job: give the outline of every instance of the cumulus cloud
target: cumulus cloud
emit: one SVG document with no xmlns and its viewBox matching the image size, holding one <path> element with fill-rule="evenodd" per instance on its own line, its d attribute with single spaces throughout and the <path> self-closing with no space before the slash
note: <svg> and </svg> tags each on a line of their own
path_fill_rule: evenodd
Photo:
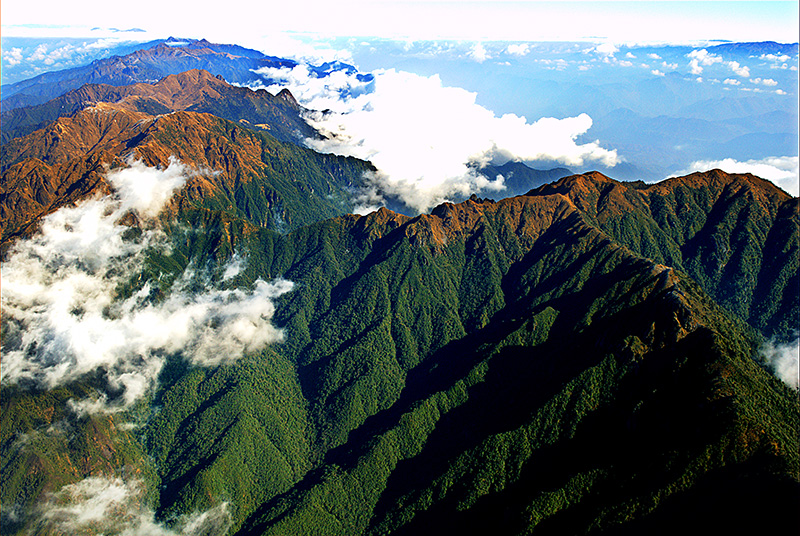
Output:
<svg viewBox="0 0 800 536">
<path fill-rule="evenodd" d="M 772 54 L 761 54 L 760 59 L 766 60 L 771 62 L 782 63 L 789 61 L 791 58 L 790 56 L 783 54 L 778 55 Z"/>
<path fill-rule="evenodd" d="M 14 47 L 6 51 L 3 55 L 3 60 L 5 60 L 9 66 L 15 66 L 20 64 L 23 60 L 23 54 L 21 48 Z"/>
<path fill-rule="evenodd" d="M 768 79 L 756 78 L 754 79 L 750 79 L 750 82 L 757 85 L 762 85 L 770 87 L 773 86 L 777 86 L 778 82 L 773 79 Z"/>
<path fill-rule="evenodd" d="M 769 341 L 761 348 L 761 352 L 768 366 L 778 378 L 791 387 L 796 390 L 800 387 L 800 382 L 798 369 L 800 361 L 800 338 L 793 342 L 786 344 L 777 343 L 773 341 Z"/>
<path fill-rule="evenodd" d="M 148 168 L 139 162 L 107 174 L 115 194 L 89 200 L 72 207 L 63 208 L 45 218 L 37 235 L 16 244 L 3 266 L 2 306 L 4 327 L 2 383 L 31 381 L 48 388 L 76 379 L 90 372 L 101 372 L 108 386 L 96 399 L 71 403 L 77 413 L 95 413 L 126 408 L 153 386 L 166 356 L 178 354 L 197 365 L 215 365 L 263 348 L 267 344 L 281 340 L 282 332 L 270 323 L 274 310 L 273 299 L 292 289 L 291 282 L 280 280 L 270 283 L 258 280 L 252 290 L 215 288 L 207 283 L 200 292 L 193 288 L 197 274 L 190 269 L 171 285 L 165 296 L 159 297 L 149 282 L 127 298 L 118 295 L 118 289 L 132 278 L 150 250 L 167 251 L 168 243 L 154 218 L 176 190 L 183 186 L 190 171 L 174 159 L 166 169 Z M 119 223 L 133 214 L 141 225 L 135 229 Z"/>
<path fill-rule="evenodd" d="M 727 64 L 736 75 L 743 77 L 750 77 L 750 69 L 746 66 L 741 66 L 738 62 L 734 61 L 727 62 Z"/>
<path fill-rule="evenodd" d="M 665 73 L 657 69 L 653 70 L 651 70 L 651 74 L 655 75 L 656 76 L 665 76 Z"/>
<path fill-rule="evenodd" d="M 712 65 L 716 63 L 720 63 L 724 60 L 722 58 L 709 52 L 705 49 L 701 49 L 697 50 L 694 50 L 687 54 L 690 59 L 689 65 L 691 74 L 697 75 L 702 74 L 704 67 Z"/>
<path fill-rule="evenodd" d="M 454 195 L 466 195 L 483 190 L 497 190 L 503 186 L 476 173 L 475 168 L 492 161 L 523 160 L 557 161 L 570 166 L 582 166 L 587 161 L 598 161 L 610 167 L 618 162 L 617 152 L 601 147 L 599 141 L 578 144 L 577 139 L 592 127 L 592 119 L 586 114 L 564 119 L 543 118 L 530 124 L 525 117 L 508 114 L 500 117 L 476 103 L 476 94 L 460 88 L 444 86 L 438 76 L 425 77 L 394 70 L 374 71 L 369 82 L 339 72 L 333 81 L 312 77 L 307 68 L 291 70 L 266 70 L 259 73 L 282 83 L 268 89 L 275 91 L 286 85 L 306 108 L 331 112 L 311 114 L 308 121 L 327 137 L 320 140 L 307 140 L 307 144 L 318 151 L 358 157 L 372 162 L 379 171 L 368 177 L 371 199 L 376 202 L 383 196 L 394 196 L 414 210 L 424 211 Z"/>
<path fill-rule="evenodd" d="M 491 57 L 488 52 L 485 48 L 482 43 L 478 42 L 473 45 L 468 54 L 470 58 L 479 63 L 482 63 Z"/>
<path fill-rule="evenodd" d="M 723 84 L 728 85 L 738 86 L 742 83 L 736 79 L 728 78 L 723 81 Z"/>
<path fill-rule="evenodd" d="M 507 47 L 506 52 L 509 54 L 517 56 L 523 56 L 527 55 L 530 51 L 530 46 L 526 42 L 521 44 L 512 44 Z"/>
<path fill-rule="evenodd" d="M 655 53 L 649 53 L 647 56 L 648 58 L 656 60 L 662 59 L 663 58 L 659 55 Z"/>
<path fill-rule="evenodd" d="M 738 161 L 731 158 L 714 161 L 707 160 L 693 162 L 688 169 L 678 173 L 678 175 L 686 174 L 698 171 L 705 171 L 716 168 L 731 173 L 750 173 L 772 182 L 796 198 L 800 193 L 800 169 L 798 157 L 782 156 L 784 157 L 772 157 L 759 160 Z"/>
<path fill-rule="evenodd" d="M 602 55 L 611 56 L 618 52 L 619 52 L 619 48 L 612 43 L 604 43 L 595 47 L 593 50 Z"/>
<path fill-rule="evenodd" d="M 232 522 L 228 504 L 224 502 L 204 512 L 198 512 L 180 517 L 169 528 L 157 522 L 153 510 L 145 504 L 145 487 L 140 480 L 125 481 L 119 478 L 109 478 L 101 476 L 94 476 L 61 488 L 58 492 L 51 494 L 41 507 L 39 513 L 39 524 L 45 533 L 66 534 L 96 534 L 124 536 L 193 536 L 226 534 Z"/>
</svg>

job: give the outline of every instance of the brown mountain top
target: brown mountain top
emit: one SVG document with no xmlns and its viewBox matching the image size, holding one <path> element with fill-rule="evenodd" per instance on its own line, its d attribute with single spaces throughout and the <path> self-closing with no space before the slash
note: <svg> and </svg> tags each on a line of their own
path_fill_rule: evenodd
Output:
<svg viewBox="0 0 800 536">
<path fill-rule="evenodd" d="M 246 124 L 252 128 L 269 131 L 272 135 L 284 141 L 292 141 L 316 135 L 315 131 L 301 118 L 302 109 L 288 90 L 282 90 L 276 97 L 265 90 L 254 91 L 248 88 L 231 85 L 221 78 L 201 69 L 192 69 L 181 73 L 170 75 L 154 83 L 137 83 L 122 87 L 105 84 L 88 84 L 41 105 L 8 110 L 2 114 L 3 141 L 26 135 L 45 126 L 60 117 L 67 117 L 87 107 L 95 106 L 100 102 L 111 103 L 130 111 L 147 113 L 152 115 L 187 110 L 214 114 L 225 119 Z"/>
<path fill-rule="evenodd" d="M 125 104 L 98 103 L 71 116 L 58 119 L 47 127 L 22 138 L 17 138 L 2 146 L 2 178 L 0 182 L 0 218 L 3 228 L 3 243 L 33 230 L 42 216 L 96 192 L 108 190 L 103 177 L 109 168 L 123 165 L 131 159 L 140 160 L 149 166 L 166 168 L 173 156 L 195 170 L 183 192 L 175 202 L 180 205 L 213 206 L 260 226 L 281 223 L 290 227 L 341 214 L 347 210 L 348 189 L 369 166 L 364 162 L 318 153 L 276 140 L 267 134 L 254 131 L 209 114 L 184 111 L 155 116 L 127 109 Z M 168 87 L 179 87 L 183 79 L 176 77 L 160 86 L 160 94 L 168 94 Z"/>
</svg>

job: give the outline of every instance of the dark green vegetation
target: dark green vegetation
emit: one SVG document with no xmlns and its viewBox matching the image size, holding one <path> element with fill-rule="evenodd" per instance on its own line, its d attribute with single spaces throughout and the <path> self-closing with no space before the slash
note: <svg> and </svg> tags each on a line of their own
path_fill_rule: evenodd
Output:
<svg viewBox="0 0 800 536">
<path fill-rule="evenodd" d="M 800 202 L 767 181 L 751 175 L 730 175 L 718 170 L 673 179 L 647 187 L 633 183 L 620 183 L 597 173 L 567 178 L 534 191 L 531 195 L 550 195 L 557 192 L 568 196 L 591 222 L 610 236 L 643 256 L 686 272 L 723 307 L 767 335 L 788 341 L 796 339 L 800 314 Z"/>
<path fill-rule="evenodd" d="M 344 215 L 369 163 L 317 153 L 286 142 L 304 128 L 293 99 L 229 86 L 206 72 L 196 71 L 126 88 L 91 85 L 41 107 L 17 109 L 7 130 L 46 127 L 3 144 L 0 213 L 3 247 L 35 231 L 42 216 L 109 189 L 105 173 L 133 158 L 165 169 L 173 155 L 195 171 L 164 213 L 162 224 L 173 246 L 168 252 L 152 253 L 138 276 L 117 288 L 127 298 L 148 281 L 154 302 L 164 298 L 187 267 L 219 275 L 235 253 L 246 260 L 246 269 L 223 285 L 248 289 L 259 279 L 287 278 L 295 289 L 277 299 L 274 323 L 284 329 L 285 341 L 230 363 L 212 367 L 190 366 L 180 353 L 167 356 L 156 388 L 123 413 L 84 415 L 70 404 L 108 390 L 102 371 L 50 391 L 24 382 L 0 390 L 1 534 L 58 534 L 54 525 L 42 522 L 41 504 L 64 486 L 98 474 L 145 484 L 144 504 L 168 527 L 183 515 L 230 503 L 231 534 L 632 534 L 671 534 L 688 529 L 721 532 L 796 533 L 800 488 L 800 410 L 797 394 L 766 371 L 758 350 L 765 338 L 791 341 L 800 322 L 800 218 L 797 201 L 761 178 L 712 171 L 650 185 L 618 182 L 596 173 L 567 177 L 512 199 L 445 204 L 414 218 L 383 209 L 367 216 Z M 482 170 L 491 178 L 502 173 L 511 192 L 559 178 L 561 171 L 539 172 L 511 163 Z M 189 55 L 223 54 L 199 41 L 183 51 L 161 47 L 157 54 Z M 201 277 L 193 283 L 199 290 L 212 284 Z M 237 49 L 224 52 L 261 61 Z"/>
<path fill-rule="evenodd" d="M 247 213 L 209 203 L 174 213 L 187 224 L 201 217 L 230 222 L 185 236 L 176 225 L 174 252 L 168 257 L 153 257 L 145 272 L 178 274 L 193 260 L 226 259 L 234 247 L 248 258 L 247 269 L 229 283 L 246 288 L 257 278 L 284 277 L 296 283 L 295 290 L 279 299 L 275 323 L 285 328 L 285 342 L 217 369 L 189 367 L 175 355 L 162 373 L 157 391 L 126 414 L 78 419 L 64 410 L 65 399 L 91 391 L 91 381 L 46 393 L 3 387 L 3 502 L 25 511 L 40 494 L 94 473 L 140 474 L 150 487 L 152 504 L 161 520 L 230 501 L 235 534 L 668 534 L 687 529 L 791 533 L 797 529 L 799 409 L 797 395 L 754 360 L 763 332 L 779 333 L 782 321 L 796 324 L 796 286 L 797 202 L 756 178 L 714 172 L 639 190 L 596 175 L 576 176 L 518 198 L 437 206 L 432 214 L 409 218 L 384 209 L 365 217 L 345 216 L 304 226 L 284 235 L 253 226 Z M 719 269 L 696 266 L 726 251 L 726 266 L 746 266 L 735 256 L 764 258 L 750 287 L 723 286 L 736 281 L 699 277 Z M 37 443 L 25 443 L 53 422 L 70 422 L 77 440 L 66 445 L 46 435 Z M 773 306 L 735 293 L 763 287 L 777 299 Z M 23 515 L 2 525 L 3 534 L 17 534 L 32 520 Z M 134 431 L 110 433 L 111 423 L 124 420 L 140 424 Z M 720 307 L 714 293 L 731 298 Z M 779 311 L 754 317 L 746 311 Z"/>
</svg>

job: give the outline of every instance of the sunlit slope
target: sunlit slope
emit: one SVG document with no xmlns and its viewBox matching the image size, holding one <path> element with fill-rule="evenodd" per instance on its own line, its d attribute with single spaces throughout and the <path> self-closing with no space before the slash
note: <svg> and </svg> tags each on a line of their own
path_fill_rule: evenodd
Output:
<svg viewBox="0 0 800 536">
<path fill-rule="evenodd" d="M 234 86 L 204 70 L 194 69 L 182 73 L 169 75 L 153 84 L 143 83 L 121 86 L 102 84 L 88 84 L 39 105 L 5 110 L 2 114 L 2 142 L 6 143 L 13 138 L 23 136 L 42 128 L 61 117 L 68 117 L 85 108 L 101 102 L 112 103 L 127 110 L 155 115 L 179 111 L 189 111 L 212 114 L 253 128 L 265 130 L 281 141 L 299 141 L 316 133 L 300 116 L 301 108 L 287 90 L 274 96 L 265 90 L 254 91 L 248 88 Z"/>
<path fill-rule="evenodd" d="M 2 176 L 0 184 L 0 217 L 3 227 L 2 239 L 5 243 L 34 231 L 42 216 L 82 199 L 110 191 L 104 179 L 106 171 L 138 159 L 149 166 L 166 167 L 173 156 L 195 171 L 186 188 L 175 200 L 174 208 L 215 210 L 258 227 L 263 226 L 280 230 L 291 229 L 350 211 L 352 206 L 350 189 L 361 182 L 364 171 L 372 169 L 368 163 L 354 159 L 320 154 L 293 144 L 280 142 L 265 132 L 256 132 L 210 114 L 183 111 L 155 116 L 127 109 L 123 106 L 100 102 L 69 117 L 60 118 L 45 128 L 2 145 Z"/>
<path fill-rule="evenodd" d="M 684 271 L 703 287 L 717 302 L 764 333 L 788 340 L 796 339 L 800 312 L 800 200 L 791 197 L 770 182 L 749 174 L 740 175 L 714 170 L 670 179 L 653 185 L 619 182 L 597 173 L 572 176 L 533 191 L 530 195 L 550 195 L 557 192 L 569 197 L 589 221 L 618 241 L 640 254 Z"/>
<path fill-rule="evenodd" d="M 698 527 L 783 531 L 797 528 L 793 509 L 765 507 L 797 504 L 799 463 L 797 394 L 756 363 L 760 334 L 714 301 L 690 275 L 680 243 L 644 210 L 652 201 L 627 188 L 605 199 L 543 191 L 497 202 L 472 200 L 413 218 L 386 210 L 325 220 L 281 234 L 260 226 L 242 209 L 212 205 L 201 181 L 193 199 L 191 185 L 170 208 L 172 250 L 152 255 L 131 289 L 148 279 L 165 290 L 186 267 L 212 264 L 237 250 L 246 268 L 225 285 L 247 288 L 258 278 L 293 280 L 294 290 L 278 299 L 274 322 L 285 329 L 283 342 L 224 366 L 191 366 L 171 355 L 154 392 L 123 414 L 84 416 L 69 410 L 68 402 L 105 388 L 92 376 L 48 393 L 25 385 L 3 388 L 3 504 L 12 505 L 16 517 L 3 519 L 4 534 L 44 531 L 35 506 L 59 487 L 94 474 L 133 476 L 146 483 L 149 503 L 163 522 L 225 502 L 231 504 L 231 534 L 512 534 L 673 533 L 691 519 Z M 138 154 L 148 163 L 166 163 L 165 138 L 186 162 L 218 162 L 211 140 L 237 140 L 237 147 L 265 147 L 268 137 L 207 116 L 182 112 L 138 141 Z M 639 243 L 614 236 L 614 215 L 633 215 L 667 244 L 642 255 Z M 203 214 L 229 222 L 202 233 L 183 232 Z M 700 177 L 685 192 L 716 188 L 710 177 Z M 102 147 L 117 143 L 98 134 L 90 143 Z M 791 295 L 783 293 L 776 307 L 793 308 Z M 611 202 L 631 204 L 624 210 L 602 212 Z M 654 256 L 662 251 L 672 254 L 673 267 Z M 769 262 L 787 271 L 778 257 Z"/>
</svg>

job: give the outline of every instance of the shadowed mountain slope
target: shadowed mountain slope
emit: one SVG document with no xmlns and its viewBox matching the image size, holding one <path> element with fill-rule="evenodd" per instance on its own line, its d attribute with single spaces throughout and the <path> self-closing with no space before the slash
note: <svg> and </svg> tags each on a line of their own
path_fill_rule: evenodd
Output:
<svg viewBox="0 0 800 536">
<path fill-rule="evenodd" d="M 727 174 L 719 169 L 666 180 L 649 186 L 618 182 L 598 173 L 571 176 L 533 191 L 528 195 L 549 195 L 559 193 L 570 198 L 590 222 L 616 240 L 642 255 L 684 271 L 700 284 L 718 303 L 763 332 L 787 340 L 795 339 L 800 309 L 800 201 L 791 197 L 770 182 L 749 174 Z"/>
<path fill-rule="evenodd" d="M 232 534 L 527 534 L 534 531 L 546 534 L 669 533 L 690 519 L 699 526 L 758 527 L 779 531 L 798 528 L 792 511 L 740 510 L 755 495 L 761 504 L 789 504 L 799 498 L 798 403 L 796 394 L 755 363 L 759 335 L 714 303 L 688 275 L 639 255 L 598 228 L 568 195 L 541 193 L 502 200 L 439 205 L 432 213 L 412 218 L 383 209 L 366 216 L 341 216 L 279 235 L 267 229 L 253 230 L 237 242 L 248 266 L 228 284 L 245 288 L 258 278 L 286 277 L 297 286 L 279 302 L 274 321 L 285 329 L 285 343 L 221 367 L 192 367 L 173 359 L 149 403 L 115 418 L 143 423 L 128 451 L 122 448 L 133 436 L 114 431 L 112 467 L 137 449 L 148 454 L 135 466 L 149 483 L 158 517 L 166 520 L 225 501 L 233 503 Z M 3 487 L 4 501 L 28 506 L 44 491 L 103 469 L 90 463 L 58 481 L 58 466 L 45 463 L 57 451 L 68 460 L 92 459 L 94 440 L 68 448 L 55 442 L 34 452 L 18 438 L 44 425 L 29 416 L 33 408 L 51 408 L 47 415 L 66 415 L 65 398 L 4 388 L 4 474 L 12 484 Z M 148 271 L 180 273 L 186 265 L 208 258 L 200 243 L 179 239 L 170 258 L 152 257 Z M 75 423 L 84 438 L 111 425 L 108 416 L 94 416 Z M 77 382 L 74 397 L 91 390 L 91 383 Z"/>
</svg>

